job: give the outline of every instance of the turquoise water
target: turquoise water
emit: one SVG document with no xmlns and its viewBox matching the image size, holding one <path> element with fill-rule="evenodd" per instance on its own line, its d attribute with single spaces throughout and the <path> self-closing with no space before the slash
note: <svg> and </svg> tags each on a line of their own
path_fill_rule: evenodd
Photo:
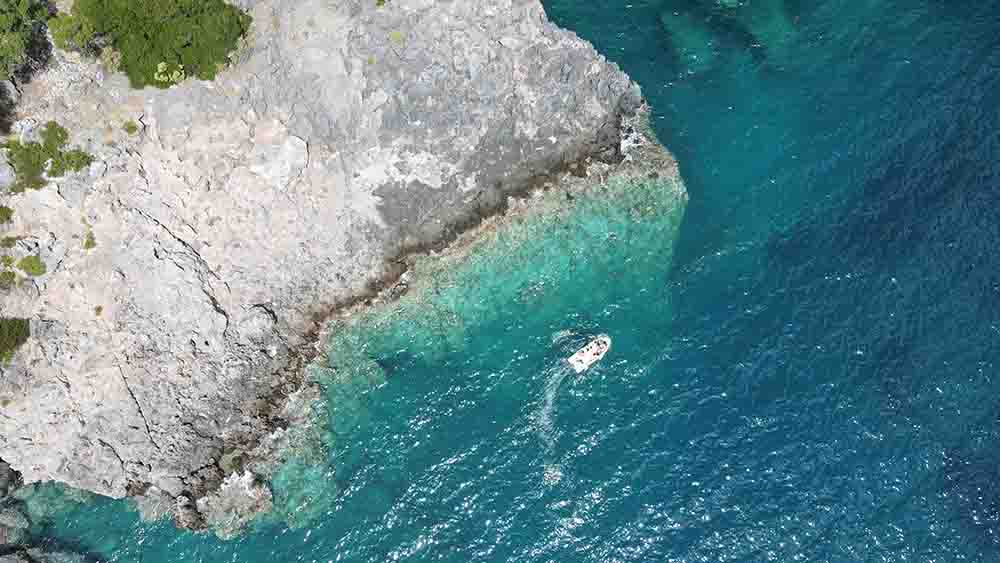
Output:
<svg viewBox="0 0 1000 563">
<path fill-rule="evenodd" d="M 393 306 L 332 332 L 330 362 L 312 368 L 325 390 L 316 433 L 273 483 L 278 509 L 234 542 L 174 530 L 168 523 L 142 524 L 126 503 L 96 500 L 40 518 L 39 534 L 99 558 L 121 562 L 214 561 L 1000 561 L 1000 387 L 996 375 L 1000 333 L 1000 137 L 1000 1 L 788 1 L 780 14 L 758 2 L 730 13 L 679 1 L 546 2 L 550 17 L 594 43 L 641 84 L 654 109 L 656 131 L 677 157 L 691 197 L 685 208 L 664 186 L 645 185 L 613 197 L 582 198 L 556 219 L 525 220 L 488 238 L 462 262 L 421 265 L 426 287 Z M 585 378 L 567 374 L 557 360 L 598 332 L 613 336 L 612 352 Z"/>
</svg>

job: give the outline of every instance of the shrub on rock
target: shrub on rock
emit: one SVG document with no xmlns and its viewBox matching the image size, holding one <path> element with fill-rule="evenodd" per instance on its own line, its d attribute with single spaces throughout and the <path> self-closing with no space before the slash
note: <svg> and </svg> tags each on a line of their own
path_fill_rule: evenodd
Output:
<svg viewBox="0 0 1000 563">
<path fill-rule="evenodd" d="M 47 271 L 46 266 L 39 256 L 33 255 L 26 256 L 17 262 L 17 268 L 30 275 L 36 277 L 44 275 Z"/>
<path fill-rule="evenodd" d="M 18 139 L 9 139 L 2 147 L 7 149 L 9 161 L 16 174 L 16 180 L 10 189 L 17 194 L 27 189 L 41 189 L 46 183 L 43 174 L 48 163 L 48 177 L 61 177 L 68 171 L 80 171 L 93 161 L 93 157 L 87 153 L 78 149 L 63 151 L 68 139 L 68 132 L 56 123 L 50 120 L 40 133 L 42 142 L 21 143 Z"/>
<path fill-rule="evenodd" d="M 55 46 L 64 50 L 87 51 L 92 50 L 92 43 L 95 37 L 96 31 L 89 20 L 70 14 L 59 14 L 58 16 L 49 20 L 48 24 Z"/>
<path fill-rule="evenodd" d="M 12 358 L 15 351 L 29 339 L 30 335 L 30 324 L 28 319 L 16 318 L 0 318 L 0 360 L 7 362 Z"/>
<path fill-rule="evenodd" d="M 165 88 L 190 76 L 210 81 L 228 61 L 228 54 L 237 47 L 237 41 L 249 30 L 250 16 L 222 0 L 76 0 L 71 14 L 56 17 L 57 41 L 69 47 L 83 49 L 92 44 L 95 37 L 102 37 L 120 56 L 119 67 L 128 76 L 133 87 L 157 86 Z"/>
<path fill-rule="evenodd" d="M 0 290 L 8 290 L 14 287 L 16 283 L 17 279 L 15 272 L 9 270 L 0 271 Z"/>
</svg>

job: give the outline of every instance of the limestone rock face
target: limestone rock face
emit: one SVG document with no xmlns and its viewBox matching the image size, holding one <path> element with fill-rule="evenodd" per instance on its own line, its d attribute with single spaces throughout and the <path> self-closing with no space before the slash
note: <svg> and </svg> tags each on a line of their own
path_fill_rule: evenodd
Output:
<svg viewBox="0 0 1000 563">
<path fill-rule="evenodd" d="M 2 315 L 30 318 L 32 337 L 0 371 L 0 456 L 21 472 L 25 481 L 55 480 L 115 498 L 155 491 L 189 527 L 204 523 L 195 506 L 239 467 L 237 451 L 248 451 L 281 421 L 281 404 L 301 383 L 300 362 L 312 354 L 321 320 L 335 306 L 370 292 L 373 282 L 396 272 L 393 259 L 406 249 L 442 241 L 538 177 L 584 157 L 617 158 L 621 115 L 639 106 L 638 88 L 583 41 L 549 23 L 538 0 L 463 1 L 394 0 L 379 8 L 373 0 L 243 0 L 255 21 L 247 45 L 235 55 L 236 63 L 211 83 L 189 80 L 168 90 L 129 90 L 125 79 L 73 54 L 58 53 L 50 68 L 24 87 L 14 134 L 31 140 L 46 121 L 55 119 L 70 132 L 70 143 L 95 155 L 89 170 L 53 179 L 45 189 L 0 197 L 16 214 L 0 235 L 21 237 L 9 255 L 40 255 L 48 270 L 0 296 Z M 132 136 L 122 128 L 129 119 L 140 126 Z"/>
</svg>

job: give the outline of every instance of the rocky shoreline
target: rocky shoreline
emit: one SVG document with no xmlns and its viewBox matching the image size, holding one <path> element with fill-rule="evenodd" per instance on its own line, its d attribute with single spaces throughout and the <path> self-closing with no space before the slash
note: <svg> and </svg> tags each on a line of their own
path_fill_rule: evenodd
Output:
<svg viewBox="0 0 1000 563">
<path fill-rule="evenodd" d="M 548 22 L 539 1 L 517 0 L 488 7 L 398 0 L 379 10 L 370 2 L 347 2 L 334 8 L 317 1 L 263 0 L 240 3 L 255 18 L 250 41 L 234 66 L 212 83 L 189 81 L 168 90 L 130 90 L 123 76 L 107 74 L 99 65 L 58 51 L 49 69 L 23 88 L 14 132 L 24 141 L 35 139 L 44 122 L 56 121 L 70 132 L 70 143 L 95 156 L 87 171 L 51 179 L 45 188 L 2 197 L 15 214 L 2 234 L 17 237 L 12 257 L 40 256 L 48 269 L 0 296 L 3 315 L 31 320 L 31 337 L 0 372 L 0 454 L 30 482 L 53 480 L 111 497 L 134 496 L 147 517 L 170 512 L 183 527 L 198 529 L 267 508 L 271 497 L 256 468 L 281 444 L 282 429 L 294 424 L 295 406 L 310 399 L 301 379 L 326 320 L 339 309 L 371 300 L 404 273 L 408 255 L 444 246 L 485 218 L 503 212 L 510 195 L 524 194 L 562 175 L 585 175 L 588 163 L 620 163 L 642 104 L 636 85 L 583 41 Z"/>
<path fill-rule="evenodd" d="M 0 459 L 0 563 L 82 563 L 87 560 L 82 555 L 66 551 L 53 550 L 51 546 L 40 545 L 33 540 L 30 531 L 33 523 L 23 499 L 19 498 L 23 485 L 20 475 Z"/>
</svg>

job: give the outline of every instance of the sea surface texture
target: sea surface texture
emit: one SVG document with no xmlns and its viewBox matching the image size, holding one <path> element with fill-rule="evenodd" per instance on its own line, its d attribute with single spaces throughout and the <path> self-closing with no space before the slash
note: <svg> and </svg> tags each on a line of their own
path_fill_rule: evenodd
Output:
<svg viewBox="0 0 1000 563">
<path fill-rule="evenodd" d="M 639 82 L 652 106 L 657 134 L 676 156 L 690 195 L 686 208 L 655 184 L 622 196 L 581 198 L 559 216 L 526 219 L 476 245 L 458 268 L 429 263 L 416 273 L 428 287 L 331 332 L 329 362 L 311 368 L 325 391 L 311 434 L 274 479 L 276 510 L 233 542 L 176 530 L 169 522 L 143 523 L 128 502 L 100 500 L 75 503 L 42 486 L 35 503 L 36 533 L 102 560 L 124 562 L 386 562 L 999 561 L 1000 544 L 1000 2 L 994 0 L 606 1 L 552 0 L 545 5 L 553 19 L 589 40 Z M 607 357 L 584 375 L 572 374 L 560 360 L 602 332 L 614 340 Z"/>
</svg>

